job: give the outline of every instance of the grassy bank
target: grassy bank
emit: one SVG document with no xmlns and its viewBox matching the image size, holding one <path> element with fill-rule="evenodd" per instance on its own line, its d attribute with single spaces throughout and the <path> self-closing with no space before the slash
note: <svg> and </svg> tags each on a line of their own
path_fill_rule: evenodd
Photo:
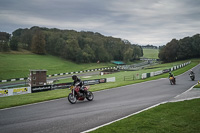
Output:
<svg viewBox="0 0 200 133">
<path fill-rule="evenodd" d="M 0 52 L 0 80 L 3 80 L 15 78 L 21 78 L 28 77 L 29 73 L 29 70 L 34 69 L 44 69 L 48 70 L 47 73 L 48 75 L 71 72 L 80 71 L 98 68 L 108 67 L 115 66 L 115 64 L 107 63 L 101 63 L 100 61 L 100 64 L 95 63 L 77 64 L 73 62 L 65 60 L 61 58 L 49 55 L 40 55 L 34 54 L 29 51 L 21 49 L 18 51 L 13 51 L 6 53 L 4 53 Z M 143 53 L 145 58 L 158 58 L 158 50 L 154 49 L 144 49 Z M 136 61 L 132 62 L 127 63 L 130 64 L 141 62 L 142 61 Z"/>
<path fill-rule="evenodd" d="M 0 53 L 0 80 L 10 79 L 15 78 L 21 78 L 28 77 L 29 73 L 29 70 L 34 69 L 44 69 L 48 70 L 47 73 L 47 75 L 62 73 L 70 72 L 81 71 L 91 69 L 107 67 L 114 66 L 116 65 L 109 63 L 101 63 L 99 64 L 95 63 L 77 64 L 54 56 L 48 55 L 25 54 L 4 54 Z"/>
<path fill-rule="evenodd" d="M 170 103 L 164 104 L 159 106 L 135 115 L 120 121 L 114 123 L 91 132 L 92 133 L 199 133 L 200 129 L 200 106 L 196 106 L 200 104 L 200 99 L 195 99 L 193 100 L 187 101 L 174 103 Z"/>
</svg>

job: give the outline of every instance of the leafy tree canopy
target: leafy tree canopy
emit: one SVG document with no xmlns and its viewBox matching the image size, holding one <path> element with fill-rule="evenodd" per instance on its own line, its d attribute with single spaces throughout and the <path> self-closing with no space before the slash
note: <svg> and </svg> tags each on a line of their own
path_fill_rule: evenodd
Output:
<svg viewBox="0 0 200 133">
<path fill-rule="evenodd" d="M 173 39 L 164 46 L 160 47 L 159 56 L 160 59 L 165 62 L 171 62 L 179 60 L 187 59 L 191 58 L 195 58 L 200 57 L 200 34 L 197 34 L 191 37 L 186 37 L 182 39 L 179 40 Z"/>
<path fill-rule="evenodd" d="M 78 63 L 97 62 L 97 61 L 104 62 L 108 62 L 112 60 L 131 61 L 137 59 L 142 56 L 143 56 L 143 52 L 141 46 L 131 44 L 128 40 L 123 40 L 119 38 L 116 38 L 104 36 L 99 33 L 95 33 L 90 31 L 83 31 L 79 32 L 72 30 L 60 30 L 55 28 L 51 29 L 43 27 L 34 26 L 29 29 L 18 29 L 13 32 L 13 41 L 18 43 L 24 48 L 38 54 L 49 54 L 61 57 Z"/>
</svg>

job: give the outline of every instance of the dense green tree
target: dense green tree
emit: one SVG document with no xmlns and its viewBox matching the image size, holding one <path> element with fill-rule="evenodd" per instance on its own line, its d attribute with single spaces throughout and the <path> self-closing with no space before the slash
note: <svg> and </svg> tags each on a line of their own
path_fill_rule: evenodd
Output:
<svg viewBox="0 0 200 133">
<path fill-rule="evenodd" d="M 78 44 L 78 41 L 74 39 L 69 39 L 71 40 L 67 40 L 65 47 L 64 53 L 65 52 L 64 54 L 63 52 L 64 58 L 69 59 L 73 61 L 77 62 L 77 60 L 79 57 L 81 50 Z"/>
<path fill-rule="evenodd" d="M 0 32 L 0 51 L 6 52 L 10 50 L 9 45 L 10 34 L 5 32 Z"/>
<path fill-rule="evenodd" d="M 10 49 L 7 41 L 4 41 L 0 40 L 0 51 L 4 52 L 8 52 Z"/>
<path fill-rule="evenodd" d="M 191 46 L 192 51 L 193 55 L 193 57 L 200 57 L 200 34 L 197 34 L 192 37 L 193 40 Z"/>
<path fill-rule="evenodd" d="M 128 62 L 133 59 L 133 49 L 130 48 L 128 49 L 124 52 L 124 61 L 127 62 Z"/>
<path fill-rule="evenodd" d="M 55 28 L 49 29 L 44 27 L 40 28 L 40 27 L 35 26 L 29 29 L 19 29 L 14 31 L 13 34 L 14 37 L 18 38 L 19 42 L 18 44 L 22 44 L 24 48 L 33 51 L 34 53 L 41 54 L 47 53 L 53 55 L 65 58 L 73 61 L 79 63 L 95 62 L 99 61 L 104 62 L 108 62 L 112 60 L 133 60 L 138 58 L 143 55 L 142 48 L 136 45 L 132 45 L 128 40 L 123 40 L 119 38 L 108 37 L 104 36 L 99 33 L 96 33 L 88 31 L 83 31 L 79 32 L 72 30 L 60 30 Z"/>
<path fill-rule="evenodd" d="M 104 45 L 98 45 L 98 47 L 95 51 L 96 59 L 96 63 L 97 61 L 104 62 L 108 62 L 110 60 L 109 55 L 107 51 L 103 46 Z"/>
<path fill-rule="evenodd" d="M 89 62 L 93 62 L 95 60 L 95 56 L 94 52 L 89 45 L 90 44 L 86 44 L 84 48 L 83 49 L 83 56 L 82 54 L 83 58 L 83 61 L 81 61 L 85 63 Z"/>
<path fill-rule="evenodd" d="M 186 37 L 182 39 L 178 40 L 174 39 L 170 42 L 165 45 L 166 46 L 161 47 L 159 53 L 159 57 L 162 61 L 167 62 L 171 62 L 173 61 L 186 59 L 191 58 L 200 57 L 200 38 L 199 34 L 198 34 L 191 37 Z"/>
<path fill-rule="evenodd" d="M 184 59 L 191 58 L 193 54 L 192 51 L 192 46 L 191 48 L 192 44 L 191 46 L 192 42 L 192 38 L 188 37 L 186 37 L 184 38 L 179 40 L 179 46 L 178 55 L 178 59 Z"/>
<path fill-rule="evenodd" d="M 19 42 L 17 37 L 15 36 L 13 36 L 10 41 L 10 49 L 13 50 L 17 51 L 18 49 L 18 42 Z"/>
<path fill-rule="evenodd" d="M 133 60 L 138 59 L 142 56 L 143 56 L 143 51 L 142 53 L 141 47 L 135 45 L 134 47 L 133 45 Z"/>
<path fill-rule="evenodd" d="M 166 45 L 164 45 L 159 48 L 159 52 L 158 56 L 160 60 L 165 61 L 166 61 L 166 57 L 165 50 Z"/>
<path fill-rule="evenodd" d="M 45 54 L 45 37 L 43 33 L 41 32 L 43 31 L 37 30 L 34 35 L 32 39 L 31 50 L 33 53 L 40 54 Z"/>
<path fill-rule="evenodd" d="M 177 53 L 179 48 L 178 44 L 178 40 L 174 39 L 172 39 L 171 42 L 170 42 L 166 45 L 166 49 L 167 49 L 165 52 L 166 59 L 168 62 L 172 62 L 176 60 L 177 58 Z"/>
</svg>

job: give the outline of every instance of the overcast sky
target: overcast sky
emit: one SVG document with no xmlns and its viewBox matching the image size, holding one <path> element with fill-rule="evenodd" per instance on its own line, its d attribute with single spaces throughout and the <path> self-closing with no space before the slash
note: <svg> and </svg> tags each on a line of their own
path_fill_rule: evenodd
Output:
<svg viewBox="0 0 200 133">
<path fill-rule="evenodd" d="M 42 27 L 64 29 L 80 31 L 87 31 L 98 32 L 106 36 L 111 36 L 127 40 L 134 44 L 145 45 L 149 44 L 154 45 L 165 45 L 174 38 L 179 39 L 188 36 L 192 36 L 200 32 L 200 0 L 0 0 L 0 31 L 11 33 L 19 28 L 29 28 L 33 26 L 38 26 Z"/>
</svg>

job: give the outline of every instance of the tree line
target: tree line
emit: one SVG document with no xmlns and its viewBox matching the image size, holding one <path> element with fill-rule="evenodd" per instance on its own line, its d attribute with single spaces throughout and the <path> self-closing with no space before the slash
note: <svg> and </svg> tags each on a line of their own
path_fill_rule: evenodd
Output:
<svg viewBox="0 0 200 133">
<path fill-rule="evenodd" d="M 192 58 L 196 58 L 200 57 L 200 34 L 197 34 L 191 37 L 186 37 L 182 39 L 178 40 L 177 39 L 173 39 L 165 45 L 161 47 L 160 48 L 159 55 L 158 55 L 160 59 L 161 60 L 165 62 L 171 62 L 179 60 L 187 59 Z"/>
<path fill-rule="evenodd" d="M 10 48 L 8 44 L 10 38 L 10 34 L 5 32 L 0 32 L 0 52 L 3 51 L 9 51 Z"/>
<path fill-rule="evenodd" d="M 153 45 L 148 45 L 150 44 L 143 46 L 142 47 L 142 48 L 149 49 L 158 49 L 158 47 Z"/>
<path fill-rule="evenodd" d="M 34 26 L 29 29 L 28 28 L 15 30 L 12 34 L 12 36 L 6 33 L 1 36 L 6 36 L 6 38 L 0 38 L 1 46 L 4 42 L 7 48 L 7 49 L 0 47 L 0 51 L 18 50 L 20 48 L 25 49 L 37 54 L 49 54 L 61 57 L 65 59 L 73 61 L 79 63 L 98 62 L 96 61 L 104 62 L 108 62 L 112 60 L 118 60 L 127 62 L 132 61 L 139 58 L 139 57 L 143 56 L 143 51 L 140 45 L 132 44 L 127 40 L 123 40 L 119 38 L 115 38 L 110 36 L 104 36 L 97 32 L 83 31 L 78 32 L 74 30 L 62 30 L 54 28 L 50 29 L 49 28 L 41 27 Z M 6 40 L 7 41 L 1 41 L 2 40 Z"/>
</svg>

